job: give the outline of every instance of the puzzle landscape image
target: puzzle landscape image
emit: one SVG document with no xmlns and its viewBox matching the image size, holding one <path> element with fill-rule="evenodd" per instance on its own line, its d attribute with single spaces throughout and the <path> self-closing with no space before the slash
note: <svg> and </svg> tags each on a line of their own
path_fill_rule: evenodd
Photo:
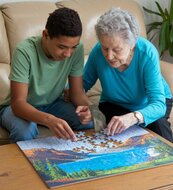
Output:
<svg viewBox="0 0 173 190">
<path fill-rule="evenodd" d="M 32 164 L 35 169 L 45 182 L 49 188 L 67 185 L 74 183 L 96 179 L 102 177 L 106 177 L 132 171 L 136 171 L 142 169 L 150 168 L 165 164 L 173 163 L 173 148 L 152 135 L 152 134 L 137 126 L 134 126 L 119 135 L 107 136 L 103 131 L 99 133 L 93 133 L 89 135 L 84 132 L 80 132 L 76 133 L 78 140 L 77 142 L 68 141 L 54 137 L 50 137 L 39 139 L 17 142 L 18 145 Z"/>
</svg>

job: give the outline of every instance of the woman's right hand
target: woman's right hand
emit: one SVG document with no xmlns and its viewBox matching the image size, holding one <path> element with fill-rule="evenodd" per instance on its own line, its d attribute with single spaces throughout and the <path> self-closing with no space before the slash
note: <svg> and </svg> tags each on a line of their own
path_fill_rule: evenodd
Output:
<svg viewBox="0 0 173 190">
<path fill-rule="evenodd" d="M 132 112 L 121 116 L 113 116 L 109 123 L 108 122 L 107 129 L 107 135 L 113 135 L 118 134 L 122 132 L 131 126 L 135 124 L 136 124 L 137 121 L 135 117 L 134 118 L 134 113 Z"/>
</svg>

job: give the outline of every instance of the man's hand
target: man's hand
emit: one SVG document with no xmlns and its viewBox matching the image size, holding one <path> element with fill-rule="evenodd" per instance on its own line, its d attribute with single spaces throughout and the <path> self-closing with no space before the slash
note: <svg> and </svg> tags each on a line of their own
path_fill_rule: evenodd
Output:
<svg viewBox="0 0 173 190">
<path fill-rule="evenodd" d="M 90 110 L 88 106 L 78 106 L 76 110 L 76 112 L 79 117 L 80 121 L 82 124 L 86 124 L 90 122 L 92 119 L 91 111 Z"/>
<path fill-rule="evenodd" d="M 113 116 L 109 123 L 108 122 L 107 129 L 107 135 L 113 135 L 118 134 L 122 132 L 128 128 L 136 123 L 136 118 L 135 120 L 134 115 L 133 113 L 129 113 L 121 116 Z"/>
<path fill-rule="evenodd" d="M 65 139 L 71 139 L 72 141 L 76 141 L 77 139 L 74 133 L 70 127 L 65 120 L 58 118 L 52 115 L 38 110 L 30 104 L 27 101 L 28 88 L 28 84 L 11 81 L 11 104 L 14 114 L 18 117 L 19 117 L 28 121 L 32 121 L 34 122 L 48 127 L 54 132 L 57 137 Z"/>
<path fill-rule="evenodd" d="M 49 128 L 54 132 L 57 137 L 62 138 L 66 140 L 71 139 L 73 141 L 77 141 L 77 139 L 74 132 L 72 130 L 66 121 L 62 119 L 58 118 L 57 118 L 53 116 L 54 117 L 50 119 Z"/>
</svg>

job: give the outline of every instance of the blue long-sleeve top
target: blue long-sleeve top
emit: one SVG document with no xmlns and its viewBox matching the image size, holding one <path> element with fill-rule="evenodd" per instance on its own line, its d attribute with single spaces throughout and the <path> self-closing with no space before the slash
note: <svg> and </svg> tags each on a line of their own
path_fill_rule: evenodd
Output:
<svg viewBox="0 0 173 190">
<path fill-rule="evenodd" d="M 122 72 L 115 68 L 111 67 L 105 58 L 102 52 L 101 48 L 101 44 L 98 42 L 92 50 L 90 54 L 84 69 L 84 87 L 87 92 L 95 83 L 99 79 L 102 87 L 102 91 L 100 99 L 100 102 L 105 102 L 107 101 L 119 105 L 132 111 L 137 111 L 141 112 L 144 118 L 144 126 L 145 126 L 164 116 L 166 111 L 166 98 L 172 98 L 171 92 L 169 87 L 162 75 L 160 69 L 160 65 L 159 56 L 157 50 L 152 43 L 145 39 L 141 37 L 139 37 L 136 44 L 133 57 L 131 62 L 127 69 Z"/>
</svg>

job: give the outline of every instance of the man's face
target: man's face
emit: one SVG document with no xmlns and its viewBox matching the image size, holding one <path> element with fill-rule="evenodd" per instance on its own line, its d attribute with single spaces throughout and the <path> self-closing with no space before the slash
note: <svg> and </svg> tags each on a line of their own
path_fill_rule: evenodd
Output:
<svg viewBox="0 0 173 190">
<path fill-rule="evenodd" d="M 79 43 L 80 39 L 80 36 L 75 37 L 61 36 L 56 38 L 52 38 L 52 40 L 47 33 L 47 31 L 43 31 L 42 46 L 45 53 L 48 58 L 53 60 L 56 61 L 62 61 L 66 58 L 69 58 L 73 53 L 77 47 Z"/>
</svg>

